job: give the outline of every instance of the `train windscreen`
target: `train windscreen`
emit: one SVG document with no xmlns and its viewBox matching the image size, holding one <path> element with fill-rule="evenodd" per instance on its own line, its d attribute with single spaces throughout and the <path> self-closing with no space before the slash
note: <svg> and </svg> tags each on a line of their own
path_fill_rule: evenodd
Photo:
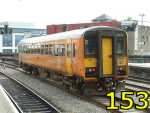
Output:
<svg viewBox="0 0 150 113">
<path fill-rule="evenodd" d="M 117 54 L 124 54 L 125 52 L 125 48 L 124 39 L 123 38 L 119 38 L 117 39 L 117 43 L 116 50 Z"/>
<path fill-rule="evenodd" d="M 116 54 L 121 55 L 127 54 L 126 53 L 126 36 L 119 36 L 121 37 L 117 37 L 116 40 Z"/>
<path fill-rule="evenodd" d="M 96 32 L 92 31 L 91 31 L 87 33 L 86 32 L 85 39 L 85 56 L 91 57 L 89 56 L 94 57 L 96 56 L 96 51 L 97 41 L 97 37 Z"/>
</svg>

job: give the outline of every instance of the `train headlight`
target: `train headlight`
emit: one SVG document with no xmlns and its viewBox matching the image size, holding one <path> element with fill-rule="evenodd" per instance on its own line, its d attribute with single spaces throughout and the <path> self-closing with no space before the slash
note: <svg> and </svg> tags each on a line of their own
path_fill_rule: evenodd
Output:
<svg viewBox="0 0 150 113">
<path fill-rule="evenodd" d="M 96 75 L 96 67 L 87 67 L 85 70 L 86 77 L 87 76 L 91 76 L 91 77 Z"/>
<path fill-rule="evenodd" d="M 121 68 L 120 66 L 119 70 L 123 70 L 122 66 Z"/>
<path fill-rule="evenodd" d="M 92 72 L 92 69 L 87 70 L 90 72 Z"/>
<path fill-rule="evenodd" d="M 120 66 L 118 67 L 117 68 L 117 75 L 126 75 L 126 66 Z"/>
</svg>

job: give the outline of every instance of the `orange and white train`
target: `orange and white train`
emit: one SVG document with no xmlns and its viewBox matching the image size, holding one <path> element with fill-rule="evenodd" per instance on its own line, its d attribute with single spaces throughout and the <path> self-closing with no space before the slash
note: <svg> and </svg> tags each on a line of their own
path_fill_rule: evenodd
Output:
<svg viewBox="0 0 150 113">
<path fill-rule="evenodd" d="M 127 36 L 126 32 L 118 28 L 115 28 L 103 26 L 96 26 L 82 29 L 69 31 L 50 35 L 28 38 L 24 39 L 20 42 L 18 46 L 19 54 L 19 61 L 20 65 L 24 67 L 28 71 L 35 73 L 45 72 L 47 75 L 47 77 L 56 76 L 60 76 L 63 80 L 71 82 L 71 86 L 72 85 L 83 91 L 87 87 L 92 85 L 97 89 L 101 88 L 104 90 L 106 90 L 114 88 L 122 81 L 128 78 L 128 66 L 127 43 Z"/>
</svg>

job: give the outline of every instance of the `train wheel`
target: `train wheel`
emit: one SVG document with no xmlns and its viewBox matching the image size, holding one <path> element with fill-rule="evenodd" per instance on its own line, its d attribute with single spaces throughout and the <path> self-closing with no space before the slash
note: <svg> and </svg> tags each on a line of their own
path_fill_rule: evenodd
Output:
<svg viewBox="0 0 150 113">
<path fill-rule="evenodd" d="M 63 80 L 62 83 L 65 88 L 69 90 L 70 88 L 71 87 L 67 76 L 63 76 Z"/>
<path fill-rule="evenodd" d="M 39 75 L 39 72 L 37 68 L 33 67 L 31 70 L 31 75 L 35 76 L 35 77 Z"/>
<path fill-rule="evenodd" d="M 86 89 L 85 84 L 81 84 L 79 88 L 79 89 L 81 95 L 86 95 Z"/>
<path fill-rule="evenodd" d="M 125 90 L 125 81 L 120 82 L 120 81 L 116 83 L 116 90 L 120 91 L 121 90 Z"/>
<path fill-rule="evenodd" d="M 83 80 L 82 79 L 77 77 L 75 80 L 75 86 L 81 95 L 85 95 L 85 90 L 86 88 Z"/>
</svg>

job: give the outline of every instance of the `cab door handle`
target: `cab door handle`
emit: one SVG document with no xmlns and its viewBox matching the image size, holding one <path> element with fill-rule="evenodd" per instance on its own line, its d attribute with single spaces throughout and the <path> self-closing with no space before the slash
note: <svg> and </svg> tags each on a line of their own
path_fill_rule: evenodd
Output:
<svg viewBox="0 0 150 113">
<path fill-rule="evenodd" d="M 109 58 L 112 58 L 112 55 L 108 55 Z"/>
</svg>

